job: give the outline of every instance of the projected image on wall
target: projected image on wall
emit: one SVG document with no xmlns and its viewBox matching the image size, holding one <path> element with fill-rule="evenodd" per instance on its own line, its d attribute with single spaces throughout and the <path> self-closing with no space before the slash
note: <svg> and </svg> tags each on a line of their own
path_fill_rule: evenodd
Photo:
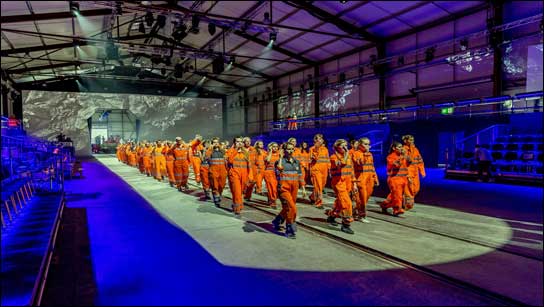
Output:
<svg viewBox="0 0 544 307">
<path fill-rule="evenodd" d="M 53 140 L 61 132 L 72 139 L 78 155 L 89 155 L 91 151 L 91 138 L 88 121 L 98 110 L 126 110 L 140 121 L 139 134 L 139 140 L 173 139 L 178 135 L 188 140 L 198 133 L 206 137 L 217 136 L 222 136 L 222 104 L 220 99 L 177 97 L 104 93 L 86 93 L 35 91 L 23 91 L 23 121 L 25 128 L 31 135 L 49 140 Z"/>
</svg>

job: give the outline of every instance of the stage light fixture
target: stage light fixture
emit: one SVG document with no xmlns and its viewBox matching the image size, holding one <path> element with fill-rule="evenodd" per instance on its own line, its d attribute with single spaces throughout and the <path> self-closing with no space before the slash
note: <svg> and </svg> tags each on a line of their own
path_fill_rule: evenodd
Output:
<svg viewBox="0 0 544 307">
<path fill-rule="evenodd" d="M 425 50 L 425 62 L 429 62 L 433 60 L 434 58 L 434 54 L 436 50 L 435 47 L 430 47 Z"/>
<path fill-rule="evenodd" d="M 343 72 L 339 74 L 338 82 L 340 83 L 344 83 L 346 80 L 346 76 L 344 72 Z"/>
<path fill-rule="evenodd" d="M 212 70 L 214 74 L 221 74 L 224 70 L 224 61 L 222 57 L 218 57 L 218 58 L 213 59 L 212 64 Z"/>
<path fill-rule="evenodd" d="M 228 61 L 229 66 L 230 65 L 233 65 L 235 62 L 235 57 L 233 56 L 231 56 Z"/>
<path fill-rule="evenodd" d="M 153 16 L 152 12 L 148 11 L 145 16 L 144 19 L 148 27 L 151 27 L 153 24 L 154 20 L 154 16 Z"/>
<path fill-rule="evenodd" d="M 166 16 L 164 15 L 159 15 L 157 18 L 157 24 L 159 29 L 165 28 L 164 27 L 166 23 Z"/>
<path fill-rule="evenodd" d="M 200 33 L 199 32 L 199 29 L 200 17 L 196 15 L 193 15 L 191 19 L 191 27 L 190 32 L 196 34 Z"/>
<path fill-rule="evenodd" d="M 338 1 L 342 4 L 344 4 L 348 2 L 349 1 L 344 0 L 340 0 L 342 1 Z"/>
<path fill-rule="evenodd" d="M 209 34 L 213 36 L 216 32 L 216 26 L 215 24 L 210 22 L 209 24 L 208 22 L 208 30 Z"/>
<path fill-rule="evenodd" d="M 183 69 L 184 71 L 182 64 L 179 64 L 179 63 L 174 66 L 175 71 L 174 72 L 174 77 L 177 78 L 182 78 L 183 76 Z"/>
<path fill-rule="evenodd" d="M 275 32 L 270 32 L 269 39 L 270 37 L 270 42 L 273 44 L 277 39 L 277 33 Z"/>
<path fill-rule="evenodd" d="M 146 33 L 145 28 L 145 26 L 143 22 L 140 22 L 139 25 L 139 32 L 144 34 Z"/>
<path fill-rule="evenodd" d="M 264 12 L 264 23 L 271 23 L 270 14 L 269 12 Z"/>
<path fill-rule="evenodd" d="M 175 40 L 179 42 L 180 41 L 184 39 L 187 35 L 187 26 L 184 24 L 178 24 L 174 29 L 171 35 Z"/>
<path fill-rule="evenodd" d="M 290 85 L 288 88 L 288 96 L 291 97 L 292 97 L 293 93 L 293 91 Z"/>
<path fill-rule="evenodd" d="M 463 51 L 467 49 L 468 49 L 468 44 L 469 46 L 468 39 L 465 38 L 460 41 L 460 49 Z"/>
<path fill-rule="evenodd" d="M 80 12 L 79 2 L 70 1 L 69 6 L 70 6 L 70 10 L 74 15 L 78 16 Z"/>
<path fill-rule="evenodd" d="M 400 66 L 405 64 L 405 60 L 404 56 L 399 56 L 397 60 L 397 65 L 399 65 Z"/>
<path fill-rule="evenodd" d="M 123 13 L 122 4 L 124 3 L 121 1 L 116 1 L 115 4 L 115 9 L 116 15 L 122 15 Z"/>
</svg>

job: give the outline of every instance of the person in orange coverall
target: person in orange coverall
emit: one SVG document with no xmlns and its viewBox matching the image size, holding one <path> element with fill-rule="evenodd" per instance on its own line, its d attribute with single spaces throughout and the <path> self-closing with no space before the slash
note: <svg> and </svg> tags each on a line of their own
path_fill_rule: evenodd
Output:
<svg viewBox="0 0 544 307">
<path fill-rule="evenodd" d="M 404 149 L 406 153 L 410 158 L 410 162 L 408 166 L 408 182 L 406 190 L 404 192 L 404 198 L 403 209 L 408 210 L 412 209 L 414 205 L 415 197 L 420 190 L 420 179 L 419 177 L 421 173 L 422 178 L 426 178 L 426 174 L 422 157 L 419 151 L 416 147 L 414 143 L 414 137 L 411 135 L 404 135 L 402 139 L 404 143 Z"/>
<path fill-rule="evenodd" d="M 327 210 L 326 213 L 328 215 L 327 222 L 334 226 L 338 225 L 334 219 L 338 217 L 342 218 L 342 222 L 341 231 L 350 234 L 354 233 L 350 226 L 353 220 L 352 211 L 352 202 L 350 196 L 351 191 L 357 191 L 357 186 L 352 183 L 355 179 L 354 175 L 352 162 L 348 152 L 347 143 L 344 139 L 339 139 L 335 141 L 334 146 L 335 153 L 330 157 L 331 173 L 331 185 L 336 195 L 333 210 Z"/>
<path fill-rule="evenodd" d="M 174 157 L 174 174 L 176 186 L 178 191 L 182 192 L 188 189 L 187 184 L 189 175 L 190 151 L 190 146 L 186 145 L 181 137 L 176 137 L 175 139 L 176 143 L 171 150 L 171 152 Z"/>
<path fill-rule="evenodd" d="M 215 206 L 219 207 L 221 202 L 222 193 L 224 188 L 226 184 L 227 174 L 226 162 L 225 157 L 225 148 L 221 144 L 219 138 L 214 137 L 211 142 L 211 147 L 206 153 L 205 160 L 207 160 L 209 165 L 209 177 L 210 185 L 212 190 L 213 200 Z"/>
<path fill-rule="evenodd" d="M 208 162 L 205 158 L 205 154 L 206 152 L 210 147 L 210 142 L 209 140 L 205 140 L 202 142 L 203 148 L 200 153 L 201 160 L 200 173 L 201 182 L 204 192 L 204 199 L 206 200 L 211 200 L 210 193 L 209 169 L 209 165 Z"/>
<path fill-rule="evenodd" d="M 324 145 L 324 139 L 322 134 L 316 134 L 314 137 L 314 145 L 310 149 L 310 175 L 312 184 L 314 188 L 310 198 L 311 202 L 317 207 L 315 208 L 323 209 L 322 200 L 323 196 L 323 192 L 327 179 L 330 166 L 331 166 L 328 149 Z"/>
<path fill-rule="evenodd" d="M 366 207 L 369 199 L 374 190 L 374 186 L 379 186 L 379 181 L 375 169 L 372 153 L 370 151 L 370 139 L 363 137 L 358 142 L 358 146 L 357 150 L 353 151 L 352 159 L 354 166 L 357 189 L 358 189 L 358 197 L 356 197 L 356 207 L 354 215 L 354 219 L 364 222 L 369 222 L 366 218 Z"/>
<path fill-rule="evenodd" d="M 304 188 L 300 162 L 292 156 L 296 147 L 291 143 L 285 144 L 285 148 L 280 151 L 280 157 L 275 166 L 276 175 L 277 175 L 279 195 L 282 205 L 282 209 L 272 222 L 273 225 L 276 230 L 280 230 L 280 226 L 285 220 L 286 224 L 286 228 L 285 235 L 289 238 L 296 238 L 296 220 L 297 210 L 296 203 L 299 187 Z"/>
<path fill-rule="evenodd" d="M 243 139 L 242 137 L 236 137 L 234 147 L 229 150 L 227 155 L 228 177 L 230 184 L 233 201 L 232 208 L 236 217 L 240 217 L 241 212 L 243 208 L 243 196 L 244 188 L 246 187 L 249 180 L 253 180 L 253 176 L 251 167 L 249 154 L 248 150 L 244 148 Z"/>
<path fill-rule="evenodd" d="M 387 208 L 393 208 L 393 215 L 397 216 L 404 213 L 404 211 L 402 207 L 404 192 L 407 187 L 408 181 L 407 177 L 408 175 L 408 166 L 410 162 L 410 158 L 405 151 L 401 143 L 394 141 L 391 146 L 387 160 L 387 171 L 388 177 L 387 181 L 390 189 L 391 200 L 388 202 L 384 202 L 381 204 L 382 212 L 387 213 Z"/>
<path fill-rule="evenodd" d="M 173 144 L 172 142 L 167 140 L 166 143 L 165 147 L 163 151 L 163 155 L 165 156 L 166 164 L 166 168 L 170 186 L 173 187 L 175 186 L 175 182 L 176 182 L 174 174 L 174 159 L 175 159 L 173 154 L 171 151 L 172 146 L 173 148 Z"/>
<path fill-rule="evenodd" d="M 145 146 L 143 150 L 143 161 L 145 172 L 145 174 L 149 177 L 153 174 L 152 167 L 151 161 L 152 159 L 152 150 L 153 152 L 152 144 L 146 141 Z"/>
<path fill-rule="evenodd" d="M 165 157 L 162 152 L 165 147 L 163 145 L 161 140 L 157 140 L 155 148 L 153 150 L 153 155 L 155 163 L 154 162 L 155 170 L 155 177 L 158 181 L 162 181 L 166 174 L 166 162 Z"/>
<path fill-rule="evenodd" d="M 250 137 L 244 137 L 243 140 L 244 144 L 244 148 L 249 152 L 250 164 L 254 176 L 254 178 L 257 173 L 256 155 L 256 151 L 254 147 L 252 146 L 251 145 L 251 141 Z M 252 180 L 248 181 L 246 188 L 245 186 L 244 195 L 244 199 L 246 200 L 250 200 L 253 192 L 254 186 L 256 185 L 255 178 Z"/>
<path fill-rule="evenodd" d="M 202 136 L 198 134 L 196 134 L 194 140 L 190 142 L 191 152 L 192 157 L 191 160 L 194 176 L 195 174 L 195 181 L 199 184 L 201 180 L 200 177 L 200 172 L 201 158 L 200 154 L 203 148 L 202 143 Z"/>
<path fill-rule="evenodd" d="M 276 142 L 272 142 L 267 145 L 269 150 L 265 160 L 265 166 L 264 177 L 266 185 L 268 198 L 268 205 L 272 208 L 277 208 L 276 201 L 278 199 L 277 180 L 275 172 L 275 162 L 280 158 L 279 151 L 279 146 Z"/>
<path fill-rule="evenodd" d="M 264 145 L 263 141 L 256 141 L 254 145 L 255 151 L 255 155 L 256 159 L 255 161 L 256 169 L 257 173 L 254 173 L 255 181 L 255 193 L 260 195 L 264 194 L 262 189 L 264 176 L 265 166 L 265 159 L 268 151 L 264 150 Z"/>
</svg>

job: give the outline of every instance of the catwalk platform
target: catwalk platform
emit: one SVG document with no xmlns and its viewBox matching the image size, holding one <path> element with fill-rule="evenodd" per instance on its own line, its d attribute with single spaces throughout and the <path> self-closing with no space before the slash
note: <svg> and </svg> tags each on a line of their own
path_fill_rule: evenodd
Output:
<svg viewBox="0 0 544 307">
<path fill-rule="evenodd" d="M 96 293 L 92 303 L 98 305 L 520 305 L 543 305 L 542 189 L 538 187 L 515 187 L 499 184 L 469 183 L 442 179 L 443 172 L 430 170 L 422 185 L 422 197 L 428 204 L 417 202 L 415 208 L 400 217 L 384 215 L 377 204 L 382 198 L 372 197 L 369 207 L 369 223 L 355 222 L 352 227 L 356 234 L 349 235 L 328 224 L 323 211 L 302 202 L 298 204 L 298 231 L 296 240 L 286 238 L 281 232 L 274 231 L 270 222 L 279 211 L 265 207 L 265 197 L 257 195 L 247 202 L 240 218 L 235 218 L 230 209 L 230 195 L 227 188 L 221 208 L 216 208 L 212 202 L 204 200 L 202 190 L 191 180 L 189 192 L 182 193 L 164 183 L 143 175 L 136 169 L 120 163 L 113 155 L 101 155 L 83 162 L 84 178 L 66 181 L 66 207 L 86 210 L 91 261 Z M 324 204 L 331 208 L 334 197 L 328 193 Z"/>
</svg>

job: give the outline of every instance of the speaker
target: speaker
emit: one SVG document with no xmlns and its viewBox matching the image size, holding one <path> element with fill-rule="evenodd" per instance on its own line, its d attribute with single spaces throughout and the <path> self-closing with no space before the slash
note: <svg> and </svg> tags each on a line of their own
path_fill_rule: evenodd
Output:
<svg viewBox="0 0 544 307">
<path fill-rule="evenodd" d="M 224 70 L 224 62 L 222 58 L 215 58 L 212 62 L 212 70 L 214 74 L 221 74 Z"/>
</svg>

